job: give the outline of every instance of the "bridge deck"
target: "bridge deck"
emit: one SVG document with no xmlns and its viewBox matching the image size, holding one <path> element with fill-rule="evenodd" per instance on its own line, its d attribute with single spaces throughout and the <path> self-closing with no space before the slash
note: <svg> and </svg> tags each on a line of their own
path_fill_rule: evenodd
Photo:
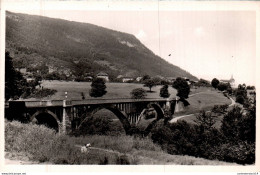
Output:
<svg viewBox="0 0 260 175">
<path fill-rule="evenodd" d="M 110 104 L 127 103 L 131 103 L 150 102 L 161 102 L 172 101 L 173 99 L 152 98 L 142 99 L 128 99 L 124 98 L 126 99 L 96 99 L 78 100 L 66 100 L 66 106 L 75 106 L 84 105 L 103 104 Z M 20 102 L 25 102 L 25 106 L 29 108 L 32 107 L 58 107 L 58 106 L 62 107 L 64 103 L 64 101 L 62 100 L 53 100 L 31 101 L 27 101 L 25 100 Z"/>
</svg>

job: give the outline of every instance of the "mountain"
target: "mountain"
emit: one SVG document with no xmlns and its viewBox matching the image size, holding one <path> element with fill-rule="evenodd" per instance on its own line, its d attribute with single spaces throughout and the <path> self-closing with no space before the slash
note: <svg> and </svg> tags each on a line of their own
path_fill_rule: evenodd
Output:
<svg viewBox="0 0 260 175">
<path fill-rule="evenodd" d="M 169 63 L 155 54 L 147 48 L 133 35 L 116 31 L 90 24 L 38 16 L 6 12 L 6 49 L 14 59 L 14 66 L 21 68 L 25 67 L 29 70 L 34 71 L 39 70 L 44 74 L 51 72 L 57 72 L 73 76 L 78 76 L 86 74 L 96 74 L 101 71 L 108 73 L 110 77 L 116 78 L 118 75 L 129 76 L 141 76 L 147 74 L 151 76 L 160 75 L 166 77 L 187 77 L 194 80 L 198 80 L 194 76 L 178 67 Z"/>
</svg>

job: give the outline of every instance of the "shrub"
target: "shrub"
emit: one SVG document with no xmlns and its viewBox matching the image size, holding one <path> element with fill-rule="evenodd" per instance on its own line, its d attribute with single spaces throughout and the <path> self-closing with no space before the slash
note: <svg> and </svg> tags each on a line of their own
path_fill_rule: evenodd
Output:
<svg viewBox="0 0 260 175">
<path fill-rule="evenodd" d="M 142 88 L 135 88 L 137 89 L 133 89 L 130 94 L 131 96 L 131 98 L 136 99 L 142 99 L 146 97 L 147 96 L 146 91 Z"/>
<path fill-rule="evenodd" d="M 174 82 L 172 86 L 173 88 L 177 89 L 178 93 L 177 91 L 177 96 L 179 96 L 181 98 L 186 98 L 184 99 L 188 98 L 190 91 L 190 87 L 185 79 L 183 78 L 178 77 Z"/>
<path fill-rule="evenodd" d="M 226 83 L 219 83 L 217 86 L 218 90 L 221 91 L 227 90 L 230 85 Z"/>
<path fill-rule="evenodd" d="M 102 135 L 109 135 L 111 130 L 112 130 L 113 126 L 112 121 L 113 120 L 108 117 L 101 117 L 87 116 L 81 125 L 73 134 L 77 136 L 82 135 L 95 135 L 93 134 Z"/>
<path fill-rule="evenodd" d="M 226 104 L 222 105 L 214 105 L 213 109 L 212 107 L 212 112 L 215 113 L 225 114 L 227 112 L 228 106 L 229 105 Z"/>
<path fill-rule="evenodd" d="M 167 98 L 171 95 L 169 93 L 168 90 L 168 85 L 164 85 L 160 90 L 160 97 Z"/>
<path fill-rule="evenodd" d="M 216 89 L 219 83 L 219 80 L 215 78 L 211 81 L 212 88 L 213 87 Z"/>
<path fill-rule="evenodd" d="M 235 107 L 224 116 L 222 125 L 220 130 L 213 128 L 214 118 L 211 113 L 201 112 L 197 117 L 197 125 L 190 124 L 182 120 L 175 123 L 163 125 L 163 122 L 158 122 L 157 126 L 151 131 L 151 137 L 153 141 L 161 146 L 163 150 L 164 150 L 171 154 L 187 155 L 199 157 L 203 157 L 209 159 L 215 159 L 242 164 L 251 164 L 255 162 L 255 117 L 256 119 L 254 104 L 249 110 L 245 115 L 239 107 Z M 222 106 L 215 106 L 216 113 L 217 111 L 224 112 L 228 107 L 224 105 Z"/>
<path fill-rule="evenodd" d="M 125 155 L 120 155 L 122 156 L 118 156 L 116 160 L 116 164 L 123 165 L 129 165 L 130 163 L 130 162 L 127 156 Z"/>
<path fill-rule="evenodd" d="M 245 100 L 245 98 L 241 95 L 240 95 L 236 97 L 236 102 L 242 104 L 244 104 Z"/>
<path fill-rule="evenodd" d="M 57 90 L 45 88 L 41 89 L 36 89 L 28 96 L 26 97 L 28 98 L 32 98 L 30 97 L 35 98 L 41 98 L 53 95 L 57 92 Z"/>
<path fill-rule="evenodd" d="M 92 97 L 100 97 L 106 94 L 108 92 L 104 89 L 106 89 L 105 80 L 101 78 L 97 78 L 93 79 L 91 86 L 91 88 L 89 92 L 89 95 Z"/>
</svg>

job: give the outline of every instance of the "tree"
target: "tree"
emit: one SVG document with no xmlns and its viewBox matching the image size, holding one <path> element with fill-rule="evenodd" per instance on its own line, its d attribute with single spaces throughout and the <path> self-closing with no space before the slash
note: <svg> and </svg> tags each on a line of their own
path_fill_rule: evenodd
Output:
<svg viewBox="0 0 260 175">
<path fill-rule="evenodd" d="M 148 75 L 144 75 L 141 80 L 143 82 L 149 79 L 150 79 L 152 78 Z"/>
<path fill-rule="evenodd" d="M 181 98 L 183 98 L 187 99 L 189 95 L 190 91 L 190 87 L 185 79 L 178 77 L 174 82 L 172 86 L 173 88 L 177 89 L 178 92 L 177 95 L 178 96 Z"/>
<path fill-rule="evenodd" d="M 92 97 L 100 97 L 106 94 L 108 92 L 104 89 L 106 89 L 105 80 L 101 78 L 96 78 L 94 79 L 93 80 L 91 86 L 91 88 L 89 94 Z"/>
<path fill-rule="evenodd" d="M 219 80 L 215 78 L 214 78 L 211 83 L 212 86 L 216 89 L 219 83 Z"/>
<path fill-rule="evenodd" d="M 152 91 L 151 90 L 153 86 L 156 86 L 156 84 L 154 80 L 152 79 L 148 79 L 144 81 L 144 87 L 149 87 L 150 91 L 151 93 Z"/>
<path fill-rule="evenodd" d="M 197 120 L 196 121 L 197 124 L 205 129 L 209 129 L 213 127 L 213 126 L 216 122 L 216 118 L 213 116 L 211 112 L 200 111 L 200 112 L 196 117 Z"/>
<path fill-rule="evenodd" d="M 236 93 L 236 102 L 241 103 L 239 104 L 244 104 L 247 100 L 247 94 L 246 85 L 242 84 L 244 85 L 239 84 L 238 86 L 238 90 L 237 88 L 235 95 Z"/>
<path fill-rule="evenodd" d="M 168 90 L 168 85 L 164 85 L 160 90 L 160 97 L 167 98 L 171 95 L 169 93 Z"/>
<path fill-rule="evenodd" d="M 28 89 L 28 84 L 26 80 L 18 70 L 17 72 L 14 68 L 12 58 L 9 53 L 10 52 L 5 52 L 5 99 L 7 100 L 11 98 L 17 99 L 18 98 Z"/>
<path fill-rule="evenodd" d="M 219 91 L 223 91 L 229 89 L 227 88 L 231 86 L 227 83 L 219 83 L 217 86 L 217 87 Z"/>
<path fill-rule="evenodd" d="M 136 99 L 141 99 L 145 98 L 147 94 L 146 95 L 146 91 L 142 88 L 135 88 L 137 89 L 133 89 L 130 94 L 131 96 L 131 98 Z"/>
</svg>

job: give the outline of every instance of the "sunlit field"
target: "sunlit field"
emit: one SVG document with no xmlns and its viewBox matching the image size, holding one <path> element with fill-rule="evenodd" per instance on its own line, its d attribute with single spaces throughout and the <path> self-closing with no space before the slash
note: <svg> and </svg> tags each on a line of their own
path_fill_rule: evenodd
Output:
<svg viewBox="0 0 260 175">
<path fill-rule="evenodd" d="M 215 105 L 231 104 L 231 100 L 224 96 L 223 93 L 214 90 L 214 91 L 203 91 L 198 94 L 192 96 L 187 99 L 187 100 L 190 104 L 191 105 L 187 106 L 183 112 L 180 112 L 174 115 L 175 116 L 185 115 L 197 113 L 202 110 L 206 110 L 205 111 L 209 110 Z"/>
<path fill-rule="evenodd" d="M 91 88 L 91 82 L 78 82 L 68 81 L 70 82 L 63 81 L 59 81 L 53 80 L 55 81 L 43 81 L 41 85 L 45 88 L 54 89 L 58 91 L 52 96 L 46 97 L 42 99 L 50 99 L 54 100 L 63 99 L 65 98 L 65 92 L 67 92 L 68 99 L 74 100 L 78 100 L 82 99 L 82 92 L 84 95 L 86 100 L 87 99 L 102 99 L 121 98 L 131 98 L 130 93 L 133 89 L 138 88 L 143 88 L 148 91 L 150 89 L 146 87 L 143 87 L 143 84 L 131 83 L 106 83 L 107 89 L 106 88 L 107 93 L 103 96 L 102 97 L 94 98 L 89 96 L 89 91 Z M 152 88 L 153 93 L 147 92 L 147 97 L 145 98 L 161 98 L 159 92 L 160 94 L 160 88 L 163 86 L 156 86 Z M 169 96 L 174 98 L 177 92 L 175 89 L 169 86 L 168 90 L 171 95 L 172 96 Z"/>
</svg>

